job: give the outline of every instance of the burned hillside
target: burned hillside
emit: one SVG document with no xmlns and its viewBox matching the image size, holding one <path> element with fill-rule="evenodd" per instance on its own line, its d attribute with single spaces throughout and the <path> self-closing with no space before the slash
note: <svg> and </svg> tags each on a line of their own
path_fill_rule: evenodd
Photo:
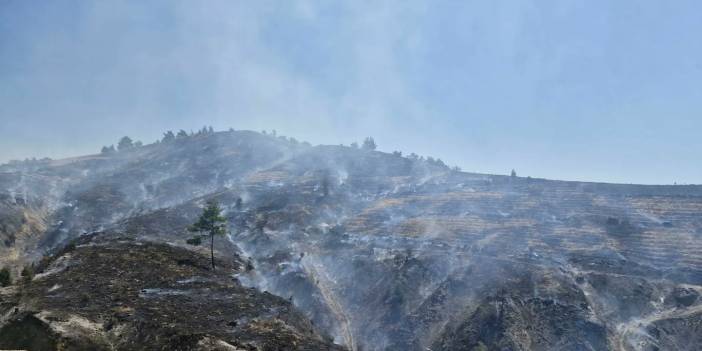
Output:
<svg viewBox="0 0 702 351">
<path fill-rule="evenodd" d="M 0 168 L 3 253 L 12 253 L 15 270 L 78 238 L 76 249 L 89 263 L 94 259 L 129 261 L 129 251 L 137 255 L 147 249 L 153 257 L 191 256 L 201 260 L 205 249 L 187 246 L 187 226 L 194 221 L 208 199 L 220 202 L 228 222 L 228 235 L 214 242 L 220 260 L 229 268 L 232 278 L 193 266 L 161 263 L 173 277 L 152 285 L 138 283 L 134 289 L 114 283 L 93 307 L 81 307 L 80 296 L 55 297 L 63 290 L 49 291 L 63 274 L 76 274 L 75 291 L 92 288 L 91 280 L 110 279 L 119 272 L 106 270 L 98 278 L 71 269 L 33 280 L 25 292 L 35 306 L 78 315 L 87 308 L 84 318 L 104 324 L 107 311 L 133 298 L 144 319 L 127 320 L 125 331 L 144 320 L 163 321 L 151 314 L 149 304 L 176 314 L 175 301 L 197 296 L 217 302 L 212 311 L 241 309 L 254 316 L 265 312 L 232 305 L 244 300 L 282 309 L 271 335 L 246 334 L 247 322 L 224 328 L 215 323 L 211 335 L 176 318 L 174 329 L 152 325 L 155 334 L 179 330 L 203 336 L 191 345 L 217 339 L 231 344 L 240 339 L 260 346 L 283 330 L 294 330 L 289 336 L 314 347 L 336 347 L 317 335 L 330 335 L 335 343 L 352 350 L 604 350 L 698 350 L 702 309 L 702 186 L 653 186 L 572 182 L 461 172 L 434 160 L 344 146 L 310 146 L 288 138 L 245 131 L 206 133 L 116 153 L 49 162 L 29 169 L 7 165 Z M 33 326 L 47 324 L 24 308 L 28 312 L 2 321 L 4 325 L 25 315 Z M 177 283 L 188 275 L 208 278 L 208 292 L 203 292 L 201 282 Z M 140 282 L 145 278 L 123 266 L 123 273 Z M 134 334 L 133 341 L 160 343 Z M 238 295 L 248 291 L 255 296 L 248 300 Z M 143 254 L 138 261 L 148 266 L 148 258 Z"/>
<path fill-rule="evenodd" d="M 218 260 L 219 270 L 210 270 L 208 257 L 183 248 L 159 243 L 141 241 L 114 233 L 101 233 L 81 237 L 52 257 L 41 262 L 32 278 L 2 292 L 4 325 L 0 330 L 0 347 L 39 350 L 65 349 L 98 350 L 168 349 L 173 350 L 208 349 L 234 350 L 341 350 L 320 334 L 310 322 L 287 301 L 271 294 L 242 286 L 231 274 L 246 269 L 246 264 L 236 254 Z M 32 340 L 25 338 L 29 334 L 33 334 Z"/>
</svg>

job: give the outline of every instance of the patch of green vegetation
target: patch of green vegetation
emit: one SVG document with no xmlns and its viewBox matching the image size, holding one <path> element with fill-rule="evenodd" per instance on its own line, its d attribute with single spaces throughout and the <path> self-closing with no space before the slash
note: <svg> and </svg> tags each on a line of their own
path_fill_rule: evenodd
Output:
<svg viewBox="0 0 702 351">
<path fill-rule="evenodd" d="M 34 269 L 33 265 L 28 265 L 23 268 L 20 274 L 24 282 L 30 282 L 34 276 Z"/>
<path fill-rule="evenodd" d="M 479 341 L 477 345 L 471 349 L 473 350 L 471 351 L 488 351 L 488 349 L 483 342 Z"/>
<path fill-rule="evenodd" d="M 194 237 L 186 240 L 186 242 L 187 244 L 197 246 L 202 244 L 202 238 L 198 236 L 199 237 Z"/>
<path fill-rule="evenodd" d="M 11 273 L 8 268 L 4 267 L 5 268 L 0 269 L 0 287 L 5 287 L 11 285 L 12 283 Z"/>
</svg>

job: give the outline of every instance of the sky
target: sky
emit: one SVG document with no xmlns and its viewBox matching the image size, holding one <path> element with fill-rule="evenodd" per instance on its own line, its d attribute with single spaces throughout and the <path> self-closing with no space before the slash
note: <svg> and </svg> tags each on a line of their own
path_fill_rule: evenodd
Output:
<svg viewBox="0 0 702 351">
<path fill-rule="evenodd" d="M 702 3 L 695 1 L 512 0 L 508 1 L 176 1 L 56 1 L 0 0 L 0 162 L 31 157 L 65 157 L 94 153 L 125 134 L 150 144 L 168 130 L 196 130 L 209 124 L 216 129 L 272 130 L 316 144 L 346 144 L 373 135 L 381 151 L 400 151 L 436 157 L 471 172 L 506 174 L 515 169 L 519 175 L 555 179 L 654 184 L 702 184 Z"/>
</svg>

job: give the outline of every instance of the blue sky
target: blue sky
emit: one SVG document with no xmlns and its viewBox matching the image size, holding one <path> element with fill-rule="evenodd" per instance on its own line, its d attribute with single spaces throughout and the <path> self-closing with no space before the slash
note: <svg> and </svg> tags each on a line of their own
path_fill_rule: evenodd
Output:
<svg viewBox="0 0 702 351">
<path fill-rule="evenodd" d="M 696 1 L 345 1 L 205 1 L 80 1 L 4 1 L 0 1 L 0 161 L 29 157 L 61 157 L 91 153 L 125 135 L 151 143 L 166 129 L 195 129 L 208 124 L 220 129 L 272 130 L 314 143 L 347 144 L 373 135 L 382 151 L 399 150 L 438 157 L 465 170 L 504 174 L 515 168 L 520 175 L 559 179 L 641 183 L 702 183 L 702 5 Z"/>
</svg>

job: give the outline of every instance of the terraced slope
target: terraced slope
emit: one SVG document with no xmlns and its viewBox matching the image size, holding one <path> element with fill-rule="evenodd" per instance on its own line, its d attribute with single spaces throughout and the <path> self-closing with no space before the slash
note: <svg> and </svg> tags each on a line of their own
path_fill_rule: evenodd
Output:
<svg viewBox="0 0 702 351">
<path fill-rule="evenodd" d="M 582 349 L 646 350 L 674 337 L 678 331 L 663 331 L 642 341 L 638 330 L 656 323 L 645 316 L 662 314 L 671 308 L 698 323 L 702 266 L 699 261 L 701 237 L 699 188 L 653 187 L 562 182 L 450 173 L 445 172 L 423 180 L 409 177 L 399 185 L 367 178 L 355 182 L 351 175 L 326 198 L 294 177 L 285 182 L 292 187 L 252 197 L 259 200 L 248 204 L 253 211 L 276 219 L 261 231 L 252 231 L 242 224 L 234 240 L 267 267 L 274 282 L 272 291 L 292 294 L 293 299 L 313 311 L 325 309 L 309 302 L 308 294 L 319 294 L 322 305 L 332 306 L 337 319 L 330 328 L 348 345 L 358 345 L 358 349 L 461 349 L 458 344 L 523 350 Z M 466 337 L 466 323 L 484 323 L 477 316 L 483 305 L 510 300 L 511 313 L 494 315 L 504 330 L 498 336 L 473 330 Z M 691 306 L 677 306 L 674 294 L 684 288 L 695 301 Z M 550 324 L 568 309 L 579 322 Z M 585 321 L 599 332 L 585 336 L 579 334 Z M 296 293 L 301 277 L 310 280 L 320 291 L 304 286 Z M 555 310 L 533 311 L 534 306 L 542 304 L 560 306 Z M 292 260 L 281 259 L 279 253 L 293 247 Z M 561 283 L 537 282 L 540 276 L 549 276 Z M 507 270 L 485 273 L 486 267 L 505 266 Z M 522 329 L 523 323 L 536 323 L 540 330 Z M 573 301 L 562 301 L 561 294 L 581 296 Z M 233 218 L 242 222 L 240 214 L 232 214 Z M 631 333 L 630 325 L 636 325 L 637 333 Z M 271 280 L 266 278 L 265 285 L 270 288 Z M 532 288 L 522 289 L 528 281 Z"/>
</svg>

